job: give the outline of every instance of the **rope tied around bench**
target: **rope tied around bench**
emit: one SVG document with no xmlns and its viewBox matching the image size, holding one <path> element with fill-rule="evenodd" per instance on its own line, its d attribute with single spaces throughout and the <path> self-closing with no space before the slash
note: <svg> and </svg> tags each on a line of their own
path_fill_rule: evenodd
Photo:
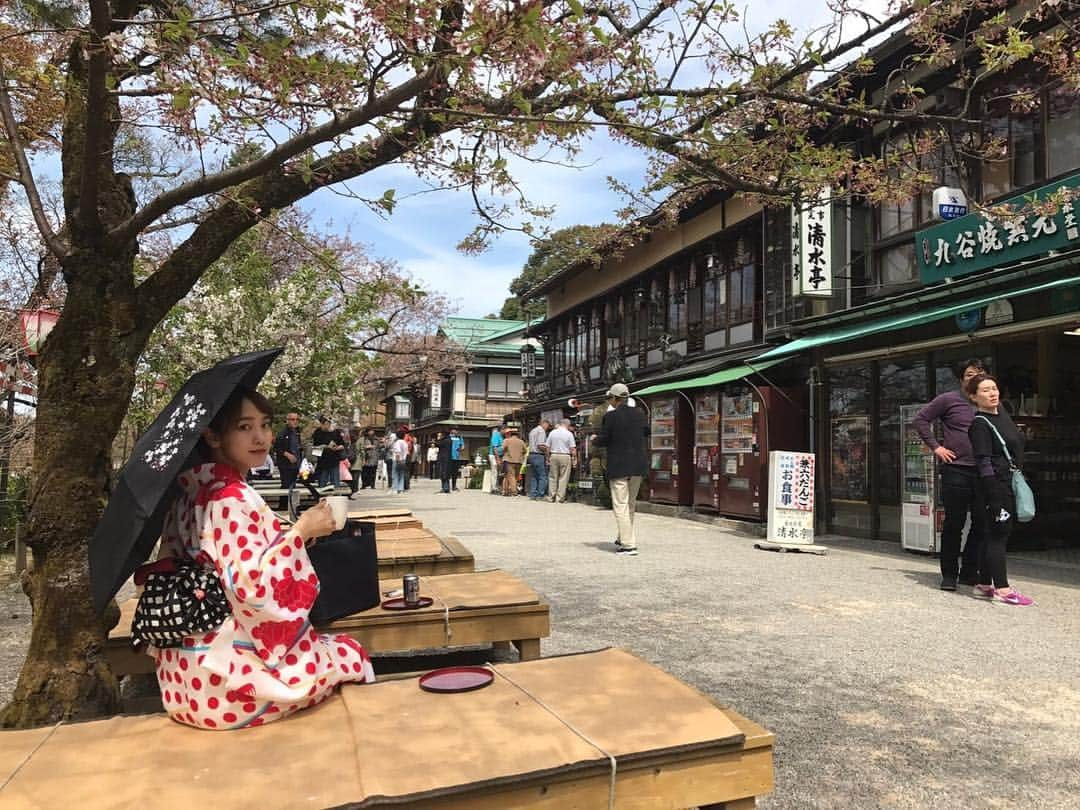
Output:
<svg viewBox="0 0 1080 810">
<path fill-rule="evenodd" d="M 19 764 L 4 781 L 0 786 L 1 793 L 25 765 L 52 736 L 65 721 L 61 720 L 56 723 L 45 737 L 41 739 Z"/>
<path fill-rule="evenodd" d="M 607 751 L 591 738 L 572 724 L 546 703 L 527 689 L 496 668 L 492 663 L 488 662 L 486 666 L 495 674 L 512 685 L 555 718 L 587 744 L 594 748 L 607 758 L 610 766 L 609 799 L 608 806 L 609 810 L 615 810 L 615 800 L 617 765 L 615 756 Z"/>
</svg>

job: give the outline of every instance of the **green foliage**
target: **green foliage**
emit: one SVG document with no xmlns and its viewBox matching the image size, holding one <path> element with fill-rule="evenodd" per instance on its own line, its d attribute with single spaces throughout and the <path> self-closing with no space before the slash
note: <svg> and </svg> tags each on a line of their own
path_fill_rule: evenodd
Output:
<svg viewBox="0 0 1080 810">
<path fill-rule="evenodd" d="M 521 298 L 528 290 L 570 264 L 589 258 L 593 249 L 606 237 L 615 232 L 615 227 L 607 224 L 596 225 L 576 225 L 556 231 L 548 238 L 538 243 L 526 261 L 521 272 L 510 284 L 509 289 L 513 296 L 506 299 L 498 317 L 510 320 L 532 320 L 546 316 L 546 299 L 542 298 L 522 303 Z"/>
<path fill-rule="evenodd" d="M 5 546 L 14 540 L 16 526 L 25 520 L 30 475 L 12 472 L 9 476 L 7 493 L 0 508 L 0 545 Z"/>
</svg>

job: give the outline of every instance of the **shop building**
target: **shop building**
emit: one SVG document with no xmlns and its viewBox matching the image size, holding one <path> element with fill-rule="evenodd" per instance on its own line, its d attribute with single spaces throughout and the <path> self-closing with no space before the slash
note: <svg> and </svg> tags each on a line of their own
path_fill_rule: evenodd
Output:
<svg viewBox="0 0 1080 810">
<path fill-rule="evenodd" d="M 423 448 L 439 434 L 456 427 L 465 441 L 464 457 L 472 460 L 479 451 L 485 456 L 491 427 L 503 422 L 507 414 L 520 408 L 525 402 L 521 371 L 521 349 L 529 342 L 524 336 L 527 323 L 523 321 L 450 317 L 439 329 L 438 337 L 461 347 L 470 359 L 467 366 L 445 370 L 440 380 L 433 383 L 418 383 L 400 379 L 387 388 L 387 402 L 395 424 L 408 424 Z M 542 353 L 535 355 L 542 367 Z"/>
<path fill-rule="evenodd" d="M 530 417 L 554 408 L 572 417 L 569 399 L 598 404 L 611 381 L 627 382 L 649 410 L 653 428 L 650 481 L 643 496 L 686 508 L 761 521 L 767 449 L 809 450 L 817 455 L 817 530 L 897 541 L 908 535 L 933 550 L 939 506 L 934 497 L 933 465 L 912 439 L 909 420 L 917 408 L 957 384 L 952 368 L 962 360 L 979 356 L 1000 378 L 1005 402 L 1028 439 L 1025 467 L 1039 502 L 1039 517 L 1016 532 L 1013 548 L 1080 550 L 1080 379 L 1080 204 L 1059 190 L 1080 188 L 1080 105 L 1068 89 L 1047 84 L 1034 66 L 1021 63 L 982 83 L 974 103 L 987 133 L 1005 143 L 1003 158 L 967 166 L 965 184 L 977 202 L 988 205 L 1023 197 L 1025 212 L 1002 223 L 973 214 L 945 223 L 930 191 L 960 185 L 953 156 L 944 151 L 926 156 L 927 190 L 904 204 L 870 207 L 857 198 L 815 203 L 831 253 L 825 289 L 809 289 L 807 208 L 795 220 L 789 209 L 759 209 L 720 189 L 682 212 L 675 226 L 658 226 L 617 255 L 568 266 L 528 293 L 548 296 L 548 317 L 529 331 L 545 344 L 546 379 L 531 388 Z M 924 80 L 927 109 L 944 113 L 957 99 L 947 73 Z M 852 144 L 881 155 L 912 133 L 880 126 Z M 901 64 L 909 43 L 900 35 L 881 45 L 872 54 L 882 74 Z M 1065 202 L 1032 210 L 1031 196 Z M 1006 101 L 1019 93 L 1026 99 L 1022 109 Z"/>
</svg>

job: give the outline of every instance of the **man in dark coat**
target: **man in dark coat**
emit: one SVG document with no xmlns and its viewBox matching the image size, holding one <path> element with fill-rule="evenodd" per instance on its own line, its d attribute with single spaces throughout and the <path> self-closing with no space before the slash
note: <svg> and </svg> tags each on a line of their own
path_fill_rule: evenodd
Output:
<svg viewBox="0 0 1080 810">
<path fill-rule="evenodd" d="M 452 458 L 453 438 L 450 433 L 444 434 L 439 432 L 436 444 L 438 452 L 436 465 L 441 481 L 441 488 L 438 492 L 450 494 L 451 489 L 451 482 L 456 470 Z"/>
<path fill-rule="evenodd" d="M 626 556 L 637 556 L 638 550 L 634 529 L 635 504 L 642 479 L 648 473 L 647 439 L 651 432 L 642 409 L 627 404 L 630 394 L 626 385 L 617 382 L 607 391 L 607 400 L 612 409 L 604 415 L 599 434 L 595 435 L 595 444 L 606 449 L 607 473 L 611 493 L 612 505 L 618 529 L 616 553 Z"/>
<path fill-rule="evenodd" d="M 295 412 L 289 412 L 286 418 L 286 425 L 276 436 L 273 447 L 275 460 L 279 468 L 282 489 L 291 489 L 295 483 L 297 477 L 302 456 L 301 447 L 301 436 L 299 428 L 299 414 Z"/>
</svg>

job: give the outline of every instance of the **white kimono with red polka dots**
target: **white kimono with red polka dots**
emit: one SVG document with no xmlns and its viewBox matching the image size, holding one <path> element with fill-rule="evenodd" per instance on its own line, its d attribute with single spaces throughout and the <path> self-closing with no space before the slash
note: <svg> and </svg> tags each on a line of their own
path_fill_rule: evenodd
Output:
<svg viewBox="0 0 1080 810">
<path fill-rule="evenodd" d="M 229 465 L 200 465 L 179 475 L 181 493 L 166 518 L 161 538 L 167 554 L 189 556 L 201 564 L 217 568 L 234 613 L 216 631 L 185 639 L 182 648 L 153 649 L 164 706 L 174 720 L 201 728 L 226 729 L 264 724 L 324 700 L 338 682 L 375 680 L 372 666 L 364 649 L 348 636 L 317 635 L 307 619 L 320 587 L 302 538 L 292 532 L 286 532 L 262 498 Z"/>
</svg>

